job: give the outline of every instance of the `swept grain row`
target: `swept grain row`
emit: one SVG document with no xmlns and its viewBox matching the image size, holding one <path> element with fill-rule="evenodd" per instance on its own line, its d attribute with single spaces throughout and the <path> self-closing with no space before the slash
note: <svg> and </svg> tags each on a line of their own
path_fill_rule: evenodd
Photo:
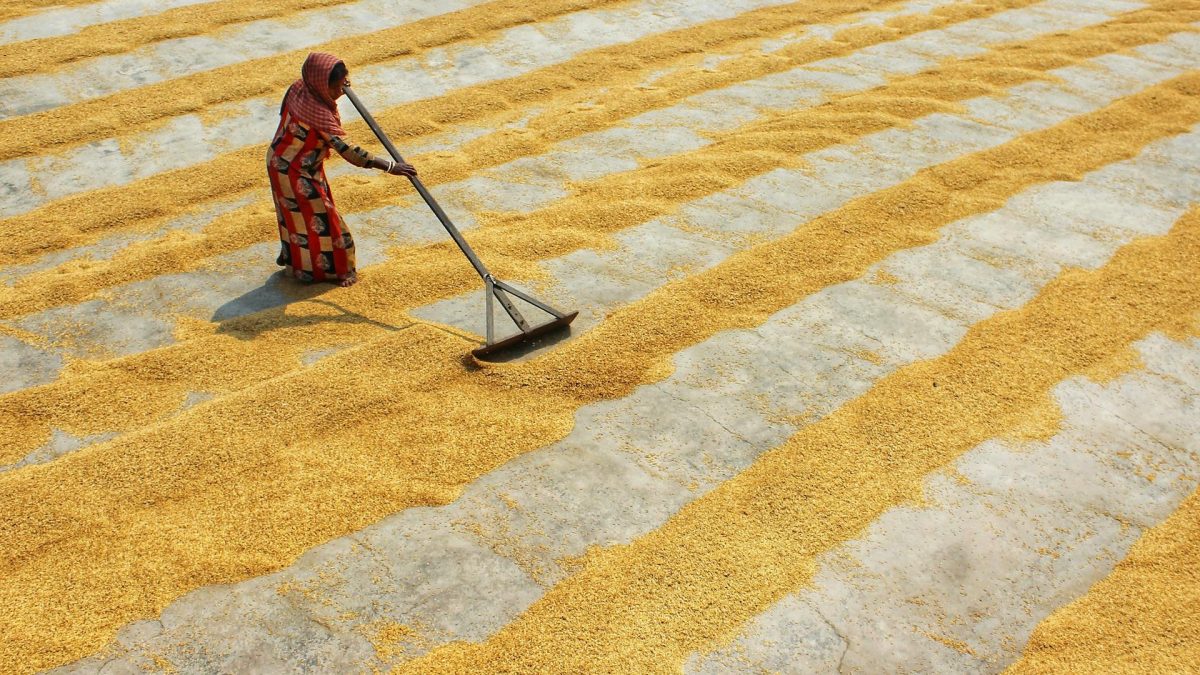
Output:
<svg viewBox="0 0 1200 675">
<path fill-rule="evenodd" d="M 676 282 L 613 317 L 591 333 L 530 364 L 477 371 L 456 365 L 465 341 L 422 326 L 393 325 L 402 330 L 271 381 L 209 403 L 110 443 L 0 477 L 0 507 L 7 515 L 0 537 L 10 541 L 0 568 L 14 583 L 0 590 L 3 631 L 18 636 L 0 657 L 49 665 L 96 650 L 123 622 L 153 613 L 186 590 L 277 569 L 314 544 L 357 529 L 401 508 L 453 500 L 461 486 L 510 458 L 560 438 L 570 429 L 573 411 L 582 403 L 622 395 L 638 385 L 661 378 L 669 355 L 722 329 L 753 325 L 808 292 L 854 275 L 893 250 L 930 241 L 940 226 L 965 215 L 988 210 L 1007 196 L 1039 182 L 1071 177 L 1136 153 L 1141 146 L 1200 121 L 1199 74 L 1154 87 L 1098 112 L 926 172 L 898 188 L 864 198 L 773 245 L 744 251 L 712 271 Z M 339 427 L 302 440 L 294 437 L 295 416 L 308 416 L 305 391 L 340 391 L 322 407 Z M 343 316 L 347 327 L 356 319 L 324 304 L 313 303 L 289 309 L 290 320 Z M 229 359 L 219 357 L 180 366 L 233 373 Z M 107 415 L 86 402 L 94 380 L 72 405 L 84 415 Z M 77 587 L 71 570 L 87 565 L 90 582 Z M 46 629 L 68 619 L 77 623 L 69 636 Z M 153 404 L 144 388 L 124 390 L 127 397 Z M 155 377 L 166 382 L 187 376 L 159 372 Z M 69 502 L 51 496 L 71 493 Z"/>
</svg>

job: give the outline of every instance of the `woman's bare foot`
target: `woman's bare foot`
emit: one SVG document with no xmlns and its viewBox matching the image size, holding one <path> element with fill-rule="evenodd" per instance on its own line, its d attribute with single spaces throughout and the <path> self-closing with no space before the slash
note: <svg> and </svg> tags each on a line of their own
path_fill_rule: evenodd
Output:
<svg viewBox="0 0 1200 675">
<path fill-rule="evenodd" d="M 345 288 L 352 286 L 358 281 L 357 274 L 353 273 L 345 279 L 338 282 L 338 286 Z"/>
</svg>

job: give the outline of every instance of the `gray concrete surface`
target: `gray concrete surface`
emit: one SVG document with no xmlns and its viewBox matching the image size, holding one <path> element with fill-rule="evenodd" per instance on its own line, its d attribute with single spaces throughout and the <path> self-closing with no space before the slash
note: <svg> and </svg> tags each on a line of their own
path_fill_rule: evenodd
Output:
<svg viewBox="0 0 1200 675">
<path fill-rule="evenodd" d="M 732 0 L 717 4 L 693 0 L 646 0 L 612 8 L 573 13 L 554 20 L 515 27 L 484 41 L 462 43 L 360 68 L 350 63 L 356 88 L 365 103 L 375 110 L 433 97 L 461 87 L 514 76 L 557 63 L 587 50 L 623 43 L 640 37 L 731 16 L 759 7 L 784 4 L 785 0 Z M 279 94 L 214 106 L 203 114 L 172 117 L 160 128 L 120 140 L 101 138 L 67 152 L 0 162 L 0 217 L 22 213 L 50 200 L 105 186 L 120 185 L 161 172 L 206 161 L 231 150 L 264 143 L 278 125 Z M 204 40 L 208 49 L 197 52 L 187 41 L 174 48 L 180 55 L 170 55 L 167 42 L 151 45 L 147 63 L 134 63 L 116 68 L 103 59 L 135 59 L 126 55 L 85 60 L 74 71 L 0 80 L 0 119 L 175 77 L 182 73 L 210 69 L 262 55 L 299 48 L 304 41 L 283 45 L 281 36 L 264 39 L 262 32 L 283 31 L 289 40 L 302 30 L 266 20 L 226 30 L 245 32 L 243 50 L 225 47 L 232 39 L 227 36 L 184 38 L 180 41 Z M 414 0 L 382 14 L 396 25 L 475 3 L 456 0 L 430 4 Z M 357 23 L 324 23 L 315 12 L 311 23 L 348 34 L 364 33 L 363 21 L 379 30 L 389 24 L 362 8 Z M 339 103 L 345 124 L 360 118 L 345 98 Z M 93 85 L 80 91 L 65 84 L 82 78 Z M 346 13 L 351 5 L 321 11 Z M 367 5 L 387 4 L 380 0 L 362 0 Z"/>
<path fill-rule="evenodd" d="M 40 385 L 55 380 L 63 365 L 63 359 L 59 354 L 38 347 L 8 335 L 0 335 L 0 372 L 4 375 L 0 380 L 0 394 Z"/>
<path fill-rule="evenodd" d="M 1025 303 L 1067 266 L 1095 268 L 1136 237 L 1164 233 L 1200 196 L 1200 127 L 1074 181 L 1035 185 L 995 211 L 948 225 L 934 244 L 893 254 L 857 280 L 823 289 L 751 330 L 724 332 L 675 355 L 673 375 L 622 398 L 581 407 L 570 435 L 478 479 L 450 506 L 412 509 L 310 551 L 281 573 L 191 592 L 156 618 L 127 625 L 106 649 L 59 672 L 147 672 L 164 657 L 182 672 L 351 672 L 392 665 L 452 640 L 485 640 L 565 577 L 588 547 L 628 542 L 656 527 L 794 433 L 801 419 L 818 420 L 896 369 L 945 353 L 977 322 Z M 1174 342 L 1158 334 L 1137 345 L 1145 367 L 1104 385 L 1072 378 L 1054 391 L 1067 420 L 1059 434 L 1043 444 L 984 443 L 927 481 L 928 507 L 890 509 L 854 541 L 823 558 L 817 580 L 747 624 L 735 641 L 690 659 L 691 672 L 997 671 L 1017 654 L 1038 619 L 1084 591 L 1118 561 L 1141 530 L 1163 519 L 1200 479 L 1200 341 Z M 578 333 L 679 275 L 711 267 L 746 245 L 777 238 L 854 198 L 894 185 L 922 169 L 1088 112 L 1200 64 L 1200 36 L 1184 32 L 1159 43 L 1052 72 L 1056 79 L 965 102 L 963 115 L 939 114 L 804 157 L 804 170 L 776 170 L 616 235 L 612 250 L 578 252 L 544 262 L 548 298 L 583 310 Z M 998 44 L 1094 24 L 1143 4 L 1120 1 L 1052 0 L 699 95 L 437 190 L 454 218 L 469 231 L 478 205 L 515 212 L 541 208 L 565 197 L 564 181 L 594 179 L 652 159 L 705 146 L 708 132 L 732 129 L 772 108 L 802 108 Z M 108 289 L 95 299 L 22 318 L 11 326 L 53 338 L 48 350 L 0 336 L 0 395 L 50 381 L 68 358 L 134 355 L 172 342 L 175 312 L 215 322 L 292 301 L 300 290 L 267 276 L 275 245 L 263 244 L 212 259 L 202 269 Z M 355 83 L 383 107 L 542 66 L 592 48 L 777 3 L 758 0 L 726 4 L 662 0 L 526 26 L 480 42 L 361 70 Z M 208 158 L 202 145 L 226 133 L 217 151 L 260 142 L 277 100 L 222 106 L 220 124 L 184 117 L 132 140 L 129 154 L 103 139 L 68 156 L 113 169 L 86 176 L 46 156 L 0 166 L 0 211 L 49 176 L 48 198 L 123 183 L 175 166 L 172 153 L 196 151 L 184 165 Z M 422 205 L 400 205 L 351 216 L 363 268 L 381 261 L 388 244 L 426 241 L 443 236 Z M 202 224 L 239 205 L 231 201 L 152 233 L 123 234 L 0 272 L 6 285 L 67 260 L 108 257 L 131 242 Z M 420 309 L 416 315 L 481 333 L 482 298 L 471 293 Z M 50 443 L 0 471 L 20 470 L 112 437 L 78 438 L 55 429 Z M 921 0 L 849 21 L 869 25 L 902 13 L 928 13 L 945 2 Z M 404 625 L 403 655 L 376 648 L 381 629 Z M 466 125 L 427 142 L 449 146 L 493 131 Z M 137 0 L 107 0 L 110 11 L 140 12 Z M 810 27 L 792 37 L 832 35 L 841 25 Z M 211 52 L 199 52 L 191 67 L 212 67 Z M 263 24 L 268 35 L 286 36 L 288 27 Z M 335 352 L 321 349 L 305 356 L 310 364 Z M 193 391 L 185 408 L 212 396 Z M 708 66 L 733 54 L 714 53 Z"/>
<path fill-rule="evenodd" d="M 166 11 L 173 8 L 206 3 L 214 0 L 104 0 L 79 6 L 51 7 L 37 13 L 0 23 L 0 44 L 74 34 L 89 26 L 115 21 L 146 16 Z"/>
<path fill-rule="evenodd" d="M 1161 44 L 1139 48 L 1133 56 L 1108 56 L 1052 72 L 1063 81 L 1052 90 L 1041 84 L 1017 86 L 1005 99 L 967 102 L 968 118 L 936 114 L 917 121 L 913 128 L 873 134 L 854 144 L 809 154 L 806 170 L 779 170 L 685 207 L 679 218 L 645 224 L 618 236 L 618 249 L 602 252 L 583 251 L 544 263 L 552 281 L 548 298 L 560 306 L 582 309 L 573 331 L 582 333 L 614 308 L 644 296 L 683 269 L 693 272 L 717 264 L 735 250 L 727 235 L 781 236 L 804 220 L 859 196 L 905 179 L 923 168 L 963 153 L 996 145 L 1024 132 L 1053 124 L 1083 111 L 1079 107 L 1057 108 L 1044 104 L 1055 92 L 1078 99 L 1076 78 L 1089 88 L 1088 110 L 1186 69 L 1157 62 L 1177 62 L 1179 50 L 1200 50 L 1200 40 L 1183 33 Z M 217 258 L 202 271 L 161 277 L 108 290 L 98 300 L 36 314 L 19 322 L 18 327 L 56 339 L 59 347 L 42 358 L 49 365 L 55 357 L 128 355 L 173 342 L 173 314 L 222 319 L 289 302 L 297 292 L 286 284 L 225 273 L 272 254 L 265 245 Z M 581 173 L 598 152 L 630 163 L 698 147 L 706 142 L 686 125 L 701 119 L 719 129 L 741 118 L 740 108 L 727 105 L 730 97 L 748 98 L 747 85 L 737 85 L 684 100 L 677 106 L 639 116 L 629 124 L 635 129 L 658 125 L 655 135 L 620 127 L 560 143 L 548 154 L 484 172 L 482 176 L 444 187 L 448 209 L 465 230 L 472 224 L 462 203 L 488 199 L 481 190 L 498 193 L 500 177 L 523 179 L 531 175 L 559 176 L 572 165 Z M 364 268 L 381 252 L 384 233 L 425 219 L 420 238 L 441 236 L 435 220 L 419 205 L 375 211 L 356 230 Z M 453 298 L 413 312 L 416 317 L 483 334 L 482 292 Z M 970 23 L 990 37 L 992 20 L 1046 33 L 1062 27 L 1035 13 L 1018 20 L 1010 12 Z M 759 82 L 759 88 L 805 92 L 813 88 L 796 86 L 798 77 L 812 83 L 811 72 L 800 68 Z M 554 194 L 516 190 L 522 184 L 509 182 L 511 206 L 526 211 L 551 203 Z M 860 83 L 830 85 L 820 73 L 850 68 L 839 58 L 813 64 L 819 82 L 828 86 L 864 86 Z M 676 120 L 678 133 L 661 133 L 668 118 Z M 902 71 L 910 67 L 903 58 L 895 58 L 892 67 Z M 793 104 L 802 104 L 804 94 L 793 94 Z M 730 207 L 745 217 L 730 219 Z M 507 325 L 497 310 L 498 327 Z M 676 138 L 693 139 L 681 145 Z M 44 375 L 29 384 L 44 382 Z"/>
<path fill-rule="evenodd" d="M 70 64 L 53 72 L 13 77 L 0 81 L 0 119 L 28 114 L 63 105 L 100 97 L 124 90 L 177 78 L 203 71 L 312 46 L 337 38 L 371 32 L 479 4 L 482 0 L 360 0 L 352 3 L 303 12 L 283 21 L 272 19 L 232 25 L 207 34 L 160 41 L 116 55 L 94 57 Z"/>
<path fill-rule="evenodd" d="M 18 461 L 8 465 L 0 465 L 0 472 L 18 469 L 25 466 L 49 462 L 59 457 L 87 446 L 103 442 L 116 437 L 117 433 L 111 432 L 80 437 L 58 429 L 52 429 L 51 438 L 45 445 Z"/>
<path fill-rule="evenodd" d="M 824 556 L 812 587 L 783 599 L 749 623 L 733 643 L 689 661 L 688 673 L 934 672 L 995 673 L 1016 659 L 1036 625 L 1054 610 L 1085 593 L 1094 582 L 1106 576 L 1145 529 L 1166 519 L 1200 482 L 1200 341 L 1175 342 L 1156 334 L 1136 346 L 1147 367 L 1104 385 L 1077 378 L 1057 386 L 1054 396 L 1064 415 L 1063 429 L 1046 443 L 985 442 L 963 456 L 949 473 L 933 474 L 925 486 L 930 508 L 895 508 L 883 515 L 860 538 Z"/>
<path fill-rule="evenodd" d="M 786 419 L 818 419 L 903 365 L 940 355 L 953 346 L 972 322 L 1025 302 L 1066 264 L 1098 267 L 1122 244 L 1142 234 L 1166 232 L 1200 189 L 1191 159 L 1200 141 L 1199 131 L 1154 144 L 1135 159 L 1096 171 L 1077 183 L 1054 183 L 1023 193 L 995 212 L 955 223 L 931 246 L 896 253 L 859 280 L 828 288 L 779 313 L 756 330 L 725 332 L 676 355 L 674 375 L 622 399 L 583 407 L 567 439 L 514 461 L 471 485 L 460 500 L 442 509 L 415 509 L 315 550 L 284 572 L 223 589 L 206 589 L 172 604 L 159 625 L 137 625 L 138 638 L 127 635 L 108 662 L 135 664 L 155 653 L 196 672 L 218 672 L 252 658 L 279 670 L 308 666 L 329 671 L 363 666 L 365 634 L 382 619 L 415 628 L 405 653 L 411 657 L 452 639 L 478 640 L 500 628 L 570 570 L 566 562 L 591 546 L 624 543 L 658 526 L 681 507 L 738 471 L 796 430 Z M 921 592 L 922 603 L 891 602 L 880 648 L 871 647 L 872 613 L 851 614 L 857 623 L 828 623 L 811 603 L 785 603 L 752 624 L 741 643 L 692 665 L 707 670 L 741 669 L 743 654 L 758 651 L 768 666 L 804 653 L 796 673 L 844 662 L 870 672 L 913 663 L 917 668 L 995 670 L 1015 656 L 1036 619 L 1085 589 L 1108 569 L 1137 533 L 1110 527 L 1117 512 L 1141 526 L 1154 522 L 1186 495 L 1187 484 L 1172 480 L 1197 461 L 1200 438 L 1172 416 L 1194 417 L 1196 394 L 1189 387 L 1200 364 L 1200 344 L 1171 344 L 1157 336 L 1141 346 L 1148 369 L 1101 389 L 1078 381 L 1061 386 L 1057 396 L 1068 415 L 1089 414 L 1046 445 L 1045 462 L 1021 450 L 1027 473 L 1005 472 L 995 443 L 985 444 L 958 463 L 959 471 L 991 491 L 980 497 L 933 476 L 930 489 L 938 508 L 888 512 L 851 551 L 887 570 L 862 572 Z M 1046 223 L 1031 203 L 1067 205 L 1080 196 L 1111 199 L 1113 181 L 1130 193 L 1145 187 L 1129 177 L 1174 171 L 1142 218 L 1118 224 L 1065 217 Z M 938 638 L 963 641 L 991 660 L 970 659 L 929 635 L 908 636 L 908 625 L 928 626 L 930 615 L 948 621 L 979 606 L 962 600 L 944 575 L 965 569 L 975 602 L 996 601 L 999 620 L 968 623 L 971 632 L 929 632 Z M 1104 517 L 1081 508 L 1105 486 L 1135 480 L 1138 468 L 1166 461 L 1176 467 L 1150 488 L 1133 492 Z M 1135 449 L 1129 463 L 1098 466 L 1076 494 L 1069 479 L 1083 465 L 1062 460 L 1062 453 L 1117 453 Z M 997 588 L 986 561 L 996 546 L 1012 551 L 1003 563 L 1028 566 L 1062 559 L 1042 576 L 1007 575 L 1010 586 Z M 830 585 L 828 604 L 859 602 L 860 610 L 896 584 L 862 585 Z M 930 530 L 947 521 L 960 524 L 929 540 L 929 563 L 919 554 L 897 556 L 894 546 L 910 543 L 903 533 Z M 297 609 L 326 628 L 321 634 L 279 628 L 297 622 Z M 940 261 L 980 257 L 1011 263 L 978 267 L 942 266 Z M 959 274 L 970 271 L 956 291 L 918 280 Z M 1045 473 L 1043 500 L 1025 508 L 1030 481 Z M 1133 424 L 1151 435 L 1106 437 L 1103 429 L 1129 430 Z M 1100 530 L 1089 539 L 1059 533 L 1091 526 Z M 469 609 L 481 578 L 487 580 L 488 596 Z M 894 286 L 873 282 L 879 269 L 896 275 Z M 98 667 L 99 659 L 75 664 L 83 672 Z M 979 537 L 975 523 L 984 523 L 995 536 Z M 992 485 L 1004 474 L 1018 487 Z M 1146 438 L 1169 443 L 1161 453 Z M 476 580 L 457 585 L 447 577 Z M 1050 239 L 1070 246 L 1039 245 Z"/>
</svg>

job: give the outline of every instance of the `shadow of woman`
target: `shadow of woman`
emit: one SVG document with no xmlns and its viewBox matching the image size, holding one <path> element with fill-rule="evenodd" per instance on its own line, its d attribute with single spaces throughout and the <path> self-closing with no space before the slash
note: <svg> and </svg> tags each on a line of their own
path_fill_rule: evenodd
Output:
<svg viewBox="0 0 1200 675">
<path fill-rule="evenodd" d="M 399 330 L 408 326 L 393 326 L 373 320 L 351 311 L 334 302 L 317 298 L 337 287 L 331 284 L 323 283 L 306 284 L 295 281 L 282 272 L 277 272 L 269 277 L 263 285 L 220 306 L 210 320 L 219 324 L 217 333 L 229 335 L 245 340 L 253 339 L 261 334 L 276 330 L 333 322 L 366 323 L 390 330 Z M 285 311 L 289 305 L 305 302 L 320 304 L 337 310 L 340 314 L 316 314 L 290 315 Z"/>
</svg>

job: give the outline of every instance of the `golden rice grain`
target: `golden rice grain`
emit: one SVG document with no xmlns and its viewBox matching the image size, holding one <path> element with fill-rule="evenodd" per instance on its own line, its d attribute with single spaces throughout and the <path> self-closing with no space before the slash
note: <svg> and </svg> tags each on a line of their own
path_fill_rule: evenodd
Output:
<svg viewBox="0 0 1200 675">
<path fill-rule="evenodd" d="M 454 153 L 437 153 L 420 158 L 424 180 L 431 185 L 466 176 L 477 170 L 542 150 L 549 143 L 610 126 L 617 121 L 660 105 L 668 105 L 691 93 L 776 71 L 816 57 L 816 53 L 787 50 L 752 68 L 731 69 L 732 64 L 705 81 L 673 86 L 671 95 L 650 100 L 628 86 L 644 70 L 661 66 L 711 48 L 747 40 L 744 33 L 748 25 L 756 29 L 755 42 L 808 22 L 837 17 L 847 11 L 842 3 L 824 0 L 816 6 L 768 8 L 727 20 L 646 38 L 620 47 L 589 51 L 562 64 L 510 79 L 460 89 L 437 97 L 374 113 L 393 138 L 414 140 L 440 130 L 444 124 L 493 121 L 497 127 L 519 111 L 518 100 L 530 101 L 533 92 L 544 92 L 555 110 L 605 88 L 614 88 L 603 97 L 602 113 L 586 120 L 576 115 L 568 127 L 554 112 L 537 115 L 529 126 L 541 132 L 501 130 Z M 17 244 L 11 249 L 11 262 L 20 262 L 53 250 L 90 243 L 105 234 L 130 228 L 151 229 L 201 203 L 254 189 L 265 190 L 260 148 L 247 148 L 183 169 L 167 172 L 126 186 L 98 190 L 54 202 L 25 215 L 0 220 L 0 236 L 12 235 Z M 393 197 L 395 181 L 364 180 L 350 184 L 372 188 L 376 204 Z M 612 62 L 637 54 L 640 68 L 614 68 Z M 349 127 L 350 135 L 364 139 L 371 134 L 362 123 Z M 38 223 L 38 237 L 22 238 L 30 223 Z M 839 52 L 848 52 L 869 43 L 841 45 Z M 117 136 L 122 137 L 141 128 L 126 125 Z M 91 215 L 83 221 L 77 216 L 85 205 Z M 547 86 L 554 81 L 570 82 L 568 87 Z M 270 201 L 261 201 L 258 209 L 265 214 Z M 80 124 L 88 121 L 86 112 L 75 117 Z M 1013 0 L 1012 5 L 1033 0 Z"/>
<path fill-rule="evenodd" d="M 230 25 L 282 16 L 298 11 L 344 4 L 353 0 L 215 0 L 203 4 L 175 8 L 156 14 L 89 26 L 68 36 L 22 41 L 0 45 L 0 78 L 54 71 L 63 65 L 87 58 L 122 53 L 155 42 L 204 34 Z"/>
<path fill-rule="evenodd" d="M 1165 236 L 1139 240 L 1121 249 L 1107 265 L 1093 272 L 1067 271 L 1021 310 L 1005 312 L 972 327 L 963 341 L 943 357 L 907 366 L 757 460 L 753 466 L 682 509 L 663 526 L 628 545 L 590 551 L 581 570 L 552 589 L 512 623 L 481 644 L 451 643 L 404 667 L 408 672 L 678 672 L 690 655 L 731 637 L 746 621 L 812 580 L 816 556 L 853 538 L 889 507 L 920 499 L 924 478 L 971 448 L 1020 424 L 1027 410 L 1038 406 L 1058 382 L 1113 357 L 1153 331 L 1181 337 L 1194 335 L 1200 288 L 1193 282 L 1200 269 L 1200 209 L 1194 209 Z M 1170 529 L 1144 545 L 1145 558 L 1135 556 L 1119 579 L 1074 620 L 1064 617 L 1043 631 L 1033 653 L 1059 666 L 1083 662 L 1106 668 L 1117 662 L 1140 670 L 1138 657 L 1149 655 L 1144 672 L 1185 672 L 1193 664 L 1197 649 L 1177 642 L 1198 636 L 1197 499 L 1192 499 Z M 1154 623 L 1129 635 L 1126 623 L 1137 623 L 1145 615 Z M 1109 641 L 1103 653 L 1084 654 L 1101 640 Z M 1075 626 L 1083 625 L 1093 639 L 1079 639 Z M 1154 572 L 1140 573 L 1143 559 Z M 1182 530 L 1182 544 L 1170 536 Z"/>
<path fill-rule="evenodd" d="M 187 590 L 276 570 L 319 542 L 354 531 L 405 507 L 448 503 L 469 482 L 518 455 L 546 445 L 567 435 L 581 404 L 623 395 L 670 372 L 670 355 L 723 329 L 755 326 L 779 309 L 829 284 L 854 278 L 894 250 L 930 242 L 943 224 L 987 210 L 1038 181 L 1078 175 L 1134 154 L 1146 144 L 1200 119 L 1196 98 L 1179 93 L 1196 85 L 1198 74 L 1159 85 L 1092 114 L 925 172 L 895 189 L 862 198 L 777 242 L 741 252 L 716 268 L 674 283 L 613 315 L 595 330 L 528 364 L 477 368 L 461 365 L 465 342 L 438 330 L 402 322 L 403 312 L 388 305 L 409 292 L 415 279 L 377 274 L 379 286 L 368 294 L 355 287 L 326 303 L 312 301 L 236 321 L 212 351 L 192 350 L 187 360 L 173 360 L 171 348 L 153 351 L 154 358 L 103 363 L 97 380 L 66 380 L 77 396 L 42 407 L 37 398 L 53 388 L 27 390 L 0 399 L 0 437 L 39 433 L 48 413 L 87 428 L 97 424 L 138 430 L 44 465 L 0 475 L 0 540 L 5 541 L 0 572 L 13 582 L 0 587 L 0 632 L 16 637 L 0 645 L 0 660 L 47 668 L 98 649 L 124 622 L 154 614 Z M 297 344 L 309 346 L 360 332 L 365 324 L 380 337 L 299 371 Z M 176 409 L 194 372 L 227 384 L 258 383 L 166 419 Z M 1002 159 L 1009 170 L 980 181 L 967 189 L 949 189 L 937 176 Z M 1176 298 L 1172 279 L 1154 268 L 1144 272 L 1144 312 Z M 96 384 L 133 375 L 139 383 L 103 396 Z M 305 433 L 315 405 L 338 424 Z M 1065 366 L 1047 361 L 1040 382 Z M 71 571 L 87 567 L 88 583 L 80 586 Z M 1171 274 L 1193 274 L 1185 256 Z M 440 281 L 431 280 L 416 292 L 435 293 Z M 276 349 L 249 356 L 264 339 Z M 1120 319 L 1118 327 L 1131 330 L 1141 324 Z M 1181 244 L 1168 250 L 1180 256 L 1191 251 Z M 903 203 L 905 219 L 889 216 Z M 178 398 L 160 404 L 161 391 Z M 229 344 L 246 351 L 231 358 Z M 281 328 L 303 326 L 303 335 Z M 70 622 L 72 631 L 51 630 Z"/>
<path fill-rule="evenodd" d="M 78 435 L 121 430 L 125 435 L 46 464 L 0 473 L 0 670 L 49 668 L 96 651 L 127 621 L 155 615 L 184 592 L 278 570 L 314 545 L 362 528 L 402 508 L 449 503 L 468 483 L 512 458 L 565 437 L 580 405 L 625 394 L 670 373 L 672 355 L 722 330 L 755 327 L 776 311 L 831 284 L 853 279 L 893 252 L 933 241 L 946 223 L 992 209 L 1033 184 L 1081 176 L 1200 122 L 1200 73 L 1192 73 L 1051 129 L 927 170 L 896 188 L 861 198 L 779 241 L 758 244 L 706 272 L 690 275 L 613 314 L 597 329 L 528 364 L 486 367 L 462 359 L 469 341 L 440 327 L 412 321 L 406 310 L 473 288 L 479 282 L 450 245 L 398 247 L 358 285 L 215 326 L 194 320 L 178 327 L 182 343 L 124 359 L 73 362 L 58 382 L 0 397 L 0 464 L 18 459 L 61 429 Z M 1100 271 L 1066 274 L 1027 307 L 978 325 L 951 355 L 900 371 L 632 546 L 589 551 L 578 572 L 485 646 L 438 651 L 421 665 L 502 669 L 501 657 L 557 669 L 619 667 L 676 669 L 687 652 L 730 634 L 748 617 L 810 578 L 813 555 L 846 540 L 888 505 L 918 499 L 920 480 L 978 440 L 1005 434 L 1048 434 L 1057 418 L 1046 407 L 1048 387 L 1074 372 L 1121 372 L 1128 343 L 1155 329 L 1191 334 L 1200 258 L 1200 218 L 1193 212 L 1166 236 L 1129 245 Z M 539 258 L 612 246 L 610 234 L 774 168 L 796 166 L 796 155 L 899 125 L 974 97 L 1040 78 L 1051 68 L 1161 39 L 1198 19 L 1196 2 L 1166 0 L 1099 26 L 1013 45 L 814 109 L 773 113 L 695 153 L 658 160 L 633 172 L 573 186 L 572 197 L 531 215 L 489 214 L 472 240 L 502 278 L 537 279 Z M 524 131 L 495 133 L 454 152 L 417 158 L 433 184 L 454 180 L 708 89 L 1027 2 L 957 5 L 876 28 L 843 30 L 833 41 L 804 41 L 770 56 L 752 53 L 643 86 L 650 67 L 682 67 L 707 46 L 743 49 L 811 20 L 828 21 L 879 3 L 799 3 L 596 52 L 515 80 L 474 87 L 380 115 L 401 137 L 427 134 L 445 124 L 506 120 L 533 103 L 547 107 Z M 66 200 L 0 226 L 25 256 L 87 242 L 114 230 L 146 228 L 178 214 L 174 208 L 257 187 L 261 157 L 256 149 L 127 187 L 85 195 L 95 220 L 68 223 L 82 202 Z M 0 124 L 0 157 L 26 154 L 30 140 L 66 147 L 106 133 L 144 129 L 174 114 L 281 89 L 295 76 L 295 54 L 271 60 L 230 88 L 227 69 Z M 0 291 L 0 315 L 12 317 L 86 298 L 114 284 L 192 269 L 217 253 L 239 249 L 273 234 L 271 207 L 262 200 L 204 229 L 131 246 L 111 263 L 75 261 Z M 603 2 L 497 3 L 331 46 L 353 63 L 368 63 Z M 354 178 L 338 194 L 350 211 L 393 199 L 394 180 Z M 383 623 L 370 635 L 382 657 L 402 659 L 410 628 Z M 181 412 L 182 401 L 198 390 L 218 397 Z M 303 356 L 349 345 L 348 349 L 303 368 Z M 33 230 L 46 235 L 46 245 L 20 240 Z M 147 95 L 164 99 L 142 107 L 131 104 Z"/>
<path fill-rule="evenodd" d="M 677 205 L 766 171 L 793 163 L 795 155 L 843 142 L 931 112 L 953 110 L 952 104 L 1001 85 L 984 84 L 995 78 L 1005 87 L 1042 76 L 1042 68 L 1062 66 L 1061 50 L 1071 50 L 1081 59 L 1107 52 L 1115 36 L 1148 44 L 1188 27 L 1178 22 L 1193 14 L 1146 9 L 1099 26 L 1019 43 L 957 65 L 903 79 L 876 90 L 842 98 L 815 109 L 778 113 L 722 135 L 718 144 L 632 172 L 610 176 L 576 188 L 576 196 L 534 213 L 510 215 L 484 224 L 536 233 L 514 239 L 504 234 L 490 238 L 502 242 L 496 254 L 527 255 L 530 236 L 555 237 L 576 228 L 612 231 L 674 211 Z M 24 278 L 12 289 L 0 289 L 0 317 L 12 317 L 88 298 L 98 289 L 171 272 L 189 271 L 207 257 L 233 251 L 274 235 L 274 215 L 268 202 L 261 202 L 214 221 L 198 236 L 169 235 L 172 245 L 161 240 L 132 245 L 116 257 L 83 270 L 61 267 Z M 196 176 L 187 168 L 120 189 L 104 190 L 61 201 L 25 216 L 0 221 L 0 234 L 9 233 L 16 242 L 26 237 L 34 248 L 78 243 L 70 233 L 96 228 L 105 218 L 79 223 L 77 216 L 83 198 L 108 204 L 107 194 L 132 197 L 130 219 L 151 218 L 173 204 L 188 204 L 199 198 L 191 191 L 227 179 L 212 170 Z M 530 151 L 530 144 L 523 145 L 518 154 L 495 157 L 495 139 L 489 136 L 469 143 L 448 160 L 444 153 L 417 158 L 430 185 L 465 178 L 489 162 L 508 161 Z M 338 187 L 339 203 L 347 211 L 375 208 L 394 198 L 397 183 L 389 177 L 374 177 Z M 537 145 L 543 150 L 556 140 L 552 125 Z M 233 172 L 248 184 L 255 183 L 249 166 Z M 482 251 L 489 236 L 482 232 L 471 236 Z M 261 157 L 243 158 L 258 175 Z M 1011 63 L 1020 63 L 1023 80 L 1016 79 Z M 177 194 L 171 186 L 182 178 L 189 178 Z M 33 222 L 38 224 L 39 237 L 28 238 Z M 457 252 L 447 244 L 445 255 L 457 259 Z M 14 256 L 31 250 L 16 244 Z M 560 244 L 558 255 L 572 250 Z M 137 213 L 140 204 L 149 212 Z M 475 158 L 492 154 L 488 161 Z"/>
<path fill-rule="evenodd" d="M 1192 494 L 1167 521 L 1146 531 L 1112 573 L 1092 587 L 1084 596 L 1061 608 L 1039 624 L 1029 641 L 1021 660 L 1005 671 L 1007 675 L 1074 672 L 1087 673 L 1192 673 L 1200 662 L 1200 490 Z"/>
</svg>

